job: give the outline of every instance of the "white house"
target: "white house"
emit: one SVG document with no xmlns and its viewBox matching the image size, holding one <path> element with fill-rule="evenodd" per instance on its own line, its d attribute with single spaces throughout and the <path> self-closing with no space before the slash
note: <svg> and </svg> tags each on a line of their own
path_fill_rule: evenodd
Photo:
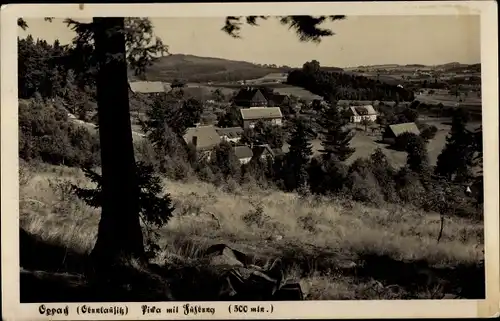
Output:
<svg viewBox="0 0 500 321">
<path fill-rule="evenodd" d="M 283 117 L 281 111 L 280 107 L 256 107 L 254 108 L 244 108 L 240 109 L 243 128 L 253 128 L 258 121 L 270 122 L 272 124 L 277 126 L 281 126 Z"/>
<path fill-rule="evenodd" d="M 375 122 L 377 118 L 378 114 L 375 110 L 372 105 L 366 105 L 362 106 L 353 106 L 349 107 L 348 112 L 349 112 L 350 122 L 355 123 L 359 123 L 364 119 L 368 119 L 371 121 Z"/>
</svg>

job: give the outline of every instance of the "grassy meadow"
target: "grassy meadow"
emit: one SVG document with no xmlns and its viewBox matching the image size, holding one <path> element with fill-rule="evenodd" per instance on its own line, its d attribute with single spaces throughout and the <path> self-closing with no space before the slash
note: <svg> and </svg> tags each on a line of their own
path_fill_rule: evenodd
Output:
<svg viewBox="0 0 500 321">
<path fill-rule="evenodd" d="M 397 299 L 484 298 L 483 237 L 483 223 L 456 217 L 446 218 L 441 242 L 436 242 L 440 226 L 440 216 L 434 213 L 426 213 L 408 206 L 387 205 L 377 208 L 342 199 L 328 199 L 305 197 L 273 190 L 262 190 L 252 186 L 237 188 L 230 192 L 196 180 L 181 182 L 164 180 L 165 191 L 171 194 L 176 208 L 175 215 L 161 233 L 159 244 L 162 252 L 153 260 L 159 271 L 152 272 L 132 263 L 132 270 L 140 274 L 147 274 L 149 279 L 162 275 L 161 282 L 146 283 L 142 281 L 134 287 L 134 300 L 165 300 L 173 298 L 177 300 L 213 300 L 217 275 L 203 260 L 201 253 L 210 245 L 224 243 L 251 256 L 260 265 L 279 257 L 284 262 L 287 279 L 299 281 L 308 300 Z M 86 187 L 90 184 L 80 170 L 58 166 L 23 164 L 20 169 L 20 226 L 27 233 L 21 234 L 21 302 L 29 302 L 35 290 L 50 289 L 36 295 L 38 300 L 57 301 L 60 295 L 65 300 L 85 301 L 87 292 L 95 300 L 98 293 L 102 300 L 119 300 L 91 283 L 88 272 L 81 266 L 95 242 L 100 211 L 85 204 L 71 193 L 71 183 Z M 36 260 L 42 257 L 52 256 L 52 260 Z M 51 262 L 51 266 L 43 266 L 47 262 Z"/>
</svg>

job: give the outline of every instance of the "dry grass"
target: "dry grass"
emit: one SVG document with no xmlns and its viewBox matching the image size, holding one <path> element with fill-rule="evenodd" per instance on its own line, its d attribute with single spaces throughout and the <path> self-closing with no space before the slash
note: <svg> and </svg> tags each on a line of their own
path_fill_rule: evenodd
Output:
<svg viewBox="0 0 500 321">
<path fill-rule="evenodd" d="M 431 291 L 441 283 L 425 281 L 421 284 L 404 286 L 404 279 L 392 280 L 391 272 L 410 279 L 414 274 L 405 274 L 401 270 L 412 269 L 408 273 L 430 270 L 440 279 L 450 277 L 450 282 L 456 281 L 446 269 L 458 270 L 458 267 L 472 267 L 476 269 L 483 258 L 483 227 L 481 223 L 458 218 L 447 219 L 441 243 L 435 244 L 439 230 L 439 216 L 407 207 L 389 206 L 382 208 L 371 208 L 360 204 L 322 199 L 303 199 L 294 194 L 271 191 L 238 189 L 230 194 L 202 182 L 188 183 L 165 181 L 165 187 L 175 201 L 176 215 L 162 231 L 160 245 L 163 250 L 155 261 L 158 265 L 195 266 L 200 259 L 201 250 L 214 243 L 225 243 L 254 257 L 256 262 L 264 263 L 274 257 L 282 257 L 288 268 L 288 277 L 300 280 L 310 299 L 374 299 L 431 297 Z M 82 185 L 89 184 L 80 171 L 59 167 L 46 167 L 36 170 L 23 170 L 20 191 L 20 224 L 27 232 L 38 236 L 45 241 L 62 245 L 80 253 L 87 253 L 95 242 L 99 213 L 68 193 L 69 181 Z M 385 272 L 372 267 L 380 259 L 389 260 L 385 263 Z M 275 235 L 281 235 L 283 239 L 275 240 Z M 389 264 L 395 264 L 392 272 Z M 400 285 L 388 287 L 395 282 Z M 423 267 L 415 271 L 417 265 Z M 479 279 L 473 282 L 485 282 Z"/>
</svg>

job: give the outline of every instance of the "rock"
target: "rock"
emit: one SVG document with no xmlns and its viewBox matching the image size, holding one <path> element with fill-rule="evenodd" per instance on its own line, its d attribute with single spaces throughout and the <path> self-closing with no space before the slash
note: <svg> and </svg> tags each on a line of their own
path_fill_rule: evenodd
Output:
<svg viewBox="0 0 500 321">
<path fill-rule="evenodd" d="M 355 262 L 351 261 L 340 261 L 337 266 L 342 269 L 351 269 L 356 267 L 358 265 Z"/>
<path fill-rule="evenodd" d="M 289 301 L 304 300 L 304 297 L 302 289 L 300 284 L 298 283 L 293 283 L 289 284 L 286 284 L 281 287 L 274 295 L 272 300 L 281 301 Z"/>
<path fill-rule="evenodd" d="M 455 299 L 459 299 L 461 298 L 457 295 L 449 293 L 446 293 L 443 297 L 442 299 L 445 300 Z"/>
<path fill-rule="evenodd" d="M 222 265 L 234 267 L 243 267 L 249 262 L 249 258 L 243 253 L 236 250 L 232 249 L 228 246 L 224 244 L 217 244 L 208 248 L 205 252 L 205 256 L 210 257 L 210 265 Z"/>
</svg>

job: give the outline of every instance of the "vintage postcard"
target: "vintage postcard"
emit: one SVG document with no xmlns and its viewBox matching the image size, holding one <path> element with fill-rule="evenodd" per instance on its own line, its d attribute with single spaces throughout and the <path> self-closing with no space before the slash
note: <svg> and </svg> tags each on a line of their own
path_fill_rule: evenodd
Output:
<svg viewBox="0 0 500 321">
<path fill-rule="evenodd" d="M 6 5 L 1 10 L 1 138 L 2 314 L 5 320 L 379 318 L 400 317 L 492 317 L 499 312 L 498 115 L 497 4 L 493 1 L 419 2 L 115 4 Z"/>
</svg>

